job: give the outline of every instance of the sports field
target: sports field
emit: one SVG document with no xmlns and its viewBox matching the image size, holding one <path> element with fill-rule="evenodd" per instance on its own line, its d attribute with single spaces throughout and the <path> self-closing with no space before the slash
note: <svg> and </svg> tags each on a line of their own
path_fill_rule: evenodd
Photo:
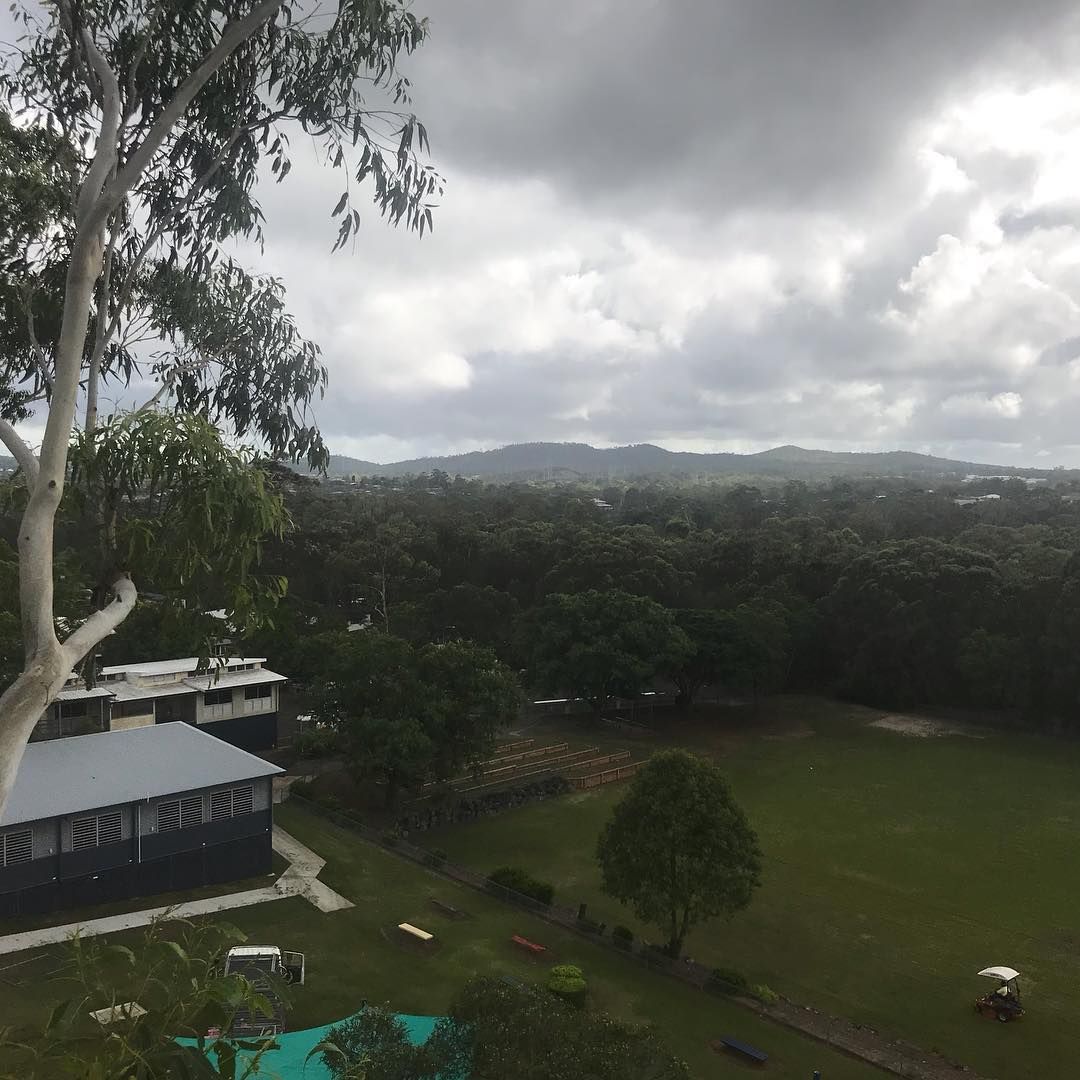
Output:
<svg viewBox="0 0 1080 1080">
<path fill-rule="evenodd" d="M 733 967 L 799 1001 L 864 1022 L 1000 1078 L 1072 1076 L 1080 1055 L 1080 745 L 1055 740 L 1002 733 L 916 737 L 868 726 L 881 712 L 808 699 L 787 698 L 752 712 L 674 728 L 653 744 L 676 741 L 718 758 L 758 831 L 765 854 L 765 883 L 750 908 L 730 922 L 711 923 L 692 934 L 686 951 L 699 961 Z M 557 903 L 588 901 L 593 918 L 636 926 L 629 914 L 601 895 L 594 860 L 595 838 L 625 786 L 617 784 L 426 835 L 423 844 L 444 848 L 451 859 L 482 869 L 513 862 L 557 884 Z M 1028 1015 L 1018 1024 L 1002 1025 L 974 1016 L 972 999 L 993 986 L 974 973 L 993 963 L 1018 967 Z"/>
</svg>

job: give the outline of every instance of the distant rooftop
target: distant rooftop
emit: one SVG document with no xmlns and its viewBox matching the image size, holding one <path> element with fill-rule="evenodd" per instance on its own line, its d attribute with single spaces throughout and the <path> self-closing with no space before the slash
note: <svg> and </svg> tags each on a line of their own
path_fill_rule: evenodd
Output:
<svg viewBox="0 0 1080 1080">
<path fill-rule="evenodd" d="M 112 696 L 111 690 L 101 687 L 97 687 L 87 690 L 84 685 L 68 687 L 60 690 L 54 700 L 61 701 L 69 701 Z"/>
<path fill-rule="evenodd" d="M 106 676 L 116 674 L 153 675 L 176 674 L 197 670 L 200 659 L 196 656 L 178 659 L 158 661 L 143 663 L 116 665 L 102 668 L 101 674 Z M 229 657 L 224 659 L 218 658 L 210 658 L 210 670 L 217 668 L 226 668 L 242 664 L 264 663 L 266 658 Z"/>
<path fill-rule="evenodd" d="M 252 685 L 287 681 L 287 677 L 265 668 L 251 670 L 233 671 L 212 669 L 208 672 L 184 679 L 181 684 L 197 690 L 225 689 L 237 686 Z"/>
<path fill-rule="evenodd" d="M 28 744 L 0 824 L 0 827 L 180 792 L 278 774 L 284 770 L 182 721 L 93 734 Z"/>
</svg>

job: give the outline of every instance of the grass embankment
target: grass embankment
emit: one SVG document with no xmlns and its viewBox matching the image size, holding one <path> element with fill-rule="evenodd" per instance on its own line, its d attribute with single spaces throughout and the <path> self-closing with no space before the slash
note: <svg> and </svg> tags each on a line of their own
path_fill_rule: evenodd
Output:
<svg viewBox="0 0 1080 1080">
<path fill-rule="evenodd" d="M 1080 1057 L 1080 986 L 1075 978 L 1080 951 L 1080 858 L 1080 746 L 1051 739 L 1008 734 L 914 738 L 865 726 L 881 713 L 814 700 L 786 699 L 765 706 L 760 713 L 678 726 L 655 744 L 677 742 L 718 757 L 759 833 L 765 854 L 765 883 L 749 909 L 731 921 L 710 923 L 691 934 L 687 951 L 699 961 L 736 968 L 792 998 L 896 1034 L 999 1078 L 1072 1076 Z M 589 902 L 591 915 L 608 923 L 633 920 L 600 892 L 594 857 L 596 837 L 624 788 L 616 785 L 425 835 L 423 843 L 445 849 L 451 859 L 482 869 L 512 862 L 557 885 L 557 903 Z M 1019 1024 L 1001 1025 L 977 1019 L 970 1005 L 976 995 L 993 987 L 974 973 L 992 963 L 1018 967 L 1028 1016 Z"/>
</svg>

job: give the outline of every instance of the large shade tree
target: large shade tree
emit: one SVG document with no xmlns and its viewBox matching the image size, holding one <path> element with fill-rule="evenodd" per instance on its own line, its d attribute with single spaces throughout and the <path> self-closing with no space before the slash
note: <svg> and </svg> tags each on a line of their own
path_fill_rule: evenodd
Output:
<svg viewBox="0 0 1080 1080">
<path fill-rule="evenodd" d="M 316 714 L 339 733 L 352 773 L 359 781 L 377 780 L 384 785 L 385 804 L 392 806 L 402 788 L 418 789 L 425 781 L 444 781 L 492 752 L 497 732 L 515 717 L 520 693 L 513 673 L 486 648 L 463 640 L 417 647 L 402 639 L 373 631 L 328 635 L 322 678 L 317 686 Z"/>
<path fill-rule="evenodd" d="M 348 182 L 332 213 L 338 220 L 335 247 L 347 244 L 361 223 L 352 197 L 367 184 L 380 211 L 392 222 L 429 228 L 438 179 L 417 155 L 427 146 L 424 127 L 406 110 L 408 82 L 398 71 L 399 58 L 423 43 L 427 26 L 400 0 L 344 0 L 326 13 L 298 0 L 52 0 L 21 11 L 27 31 L 20 48 L 1 62 L 1 95 L 24 151 L 6 155 L 14 179 L 0 182 L 0 204 L 29 203 L 35 210 L 0 242 L 0 300 L 8 312 L 22 304 L 19 336 L 4 332 L 0 439 L 19 464 L 27 491 L 18 534 L 20 611 L 25 649 L 24 669 L 0 697 L 0 810 L 7 798 L 30 730 L 76 665 L 128 615 L 138 593 L 119 546 L 97 610 L 61 641 L 54 608 L 54 529 L 69 476 L 69 446 L 82 391 L 87 434 L 96 430 L 102 381 L 154 380 L 150 405 L 168 404 L 238 434 L 257 438 L 273 452 L 320 462 L 326 454 L 306 408 L 325 378 L 315 351 L 283 313 L 280 284 L 247 274 L 226 256 L 224 245 L 237 239 L 260 240 L 262 220 L 255 183 L 265 166 L 280 181 L 290 172 L 289 132 L 315 140 L 327 165 L 347 172 Z M 14 426 L 35 408 L 45 413 L 45 433 L 36 453 Z M 222 472 L 233 478 L 235 461 L 224 442 L 216 449 Z M 145 358 L 136 350 L 147 337 L 161 344 Z M 173 434 L 166 445 L 181 448 L 184 436 Z"/>
<path fill-rule="evenodd" d="M 761 855 L 756 836 L 716 764 L 678 749 L 655 754 L 635 775 L 629 790 L 602 831 L 596 850 L 605 893 L 630 906 L 640 921 L 659 927 L 667 936 L 667 950 L 672 957 L 678 957 L 689 930 L 706 919 L 732 915 L 748 905 L 760 881 Z"/>
</svg>

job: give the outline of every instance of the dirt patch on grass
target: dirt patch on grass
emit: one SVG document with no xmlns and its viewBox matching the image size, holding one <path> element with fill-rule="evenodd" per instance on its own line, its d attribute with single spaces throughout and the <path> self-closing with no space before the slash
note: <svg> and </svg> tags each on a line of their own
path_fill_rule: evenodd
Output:
<svg viewBox="0 0 1080 1080">
<path fill-rule="evenodd" d="M 869 726 L 911 737 L 925 738 L 957 735 L 978 738 L 985 737 L 984 734 L 969 727 L 948 723 L 937 719 L 899 714 L 889 714 L 870 722 Z"/>
<path fill-rule="evenodd" d="M 772 741 L 798 739 L 808 738 L 817 734 L 814 730 L 808 726 L 801 726 L 793 728 L 769 732 L 763 735 L 764 738 Z"/>
</svg>

